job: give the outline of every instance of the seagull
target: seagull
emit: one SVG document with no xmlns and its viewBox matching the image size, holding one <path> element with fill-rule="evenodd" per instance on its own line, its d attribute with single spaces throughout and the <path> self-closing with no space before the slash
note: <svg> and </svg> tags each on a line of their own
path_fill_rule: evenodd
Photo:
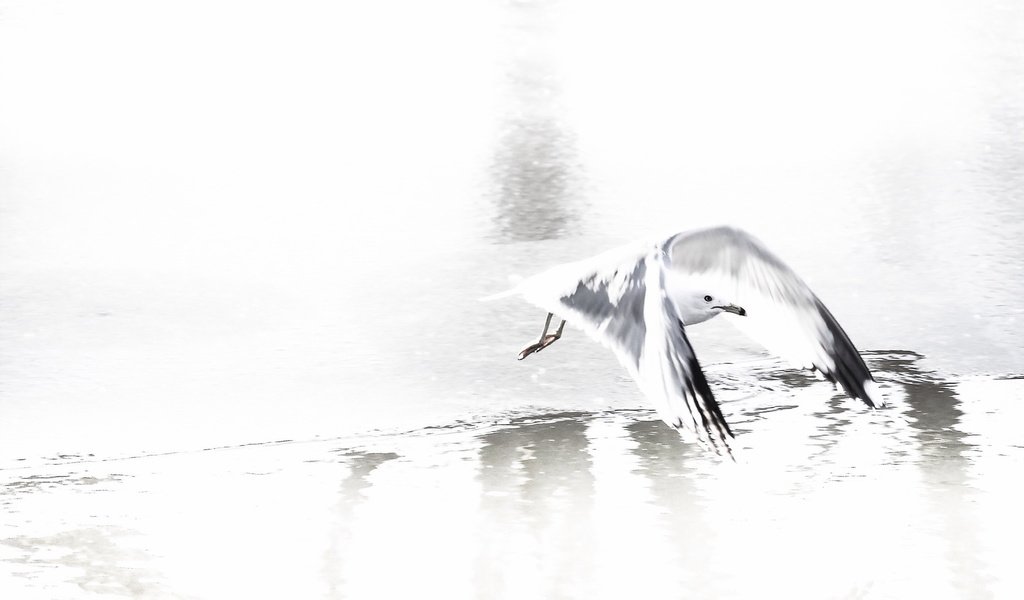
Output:
<svg viewBox="0 0 1024 600">
<path fill-rule="evenodd" d="M 518 354 L 520 361 L 549 347 L 561 337 L 567 321 L 613 351 L 665 423 L 719 453 L 732 455 L 729 440 L 735 438 L 710 388 L 687 336 L 687 328 L 728 312 L 730 322 L 771 351 L 800 368 L 815 370 L 851 397 L 874 409 L 883 405 L 873 378 L 855 346 L 831 313 L 797 274 L 753 236 L 735 227 L 722 226 L 681 232 L 653 242 L 638 242 L 580 261 L 559 265 L 522 281 L 511 289 L 483 300 L 517 295 L 548 313 L 540 338 Z M 549 333 L 554 315 L 562 319 L 555 332 Z"/>
</svg>

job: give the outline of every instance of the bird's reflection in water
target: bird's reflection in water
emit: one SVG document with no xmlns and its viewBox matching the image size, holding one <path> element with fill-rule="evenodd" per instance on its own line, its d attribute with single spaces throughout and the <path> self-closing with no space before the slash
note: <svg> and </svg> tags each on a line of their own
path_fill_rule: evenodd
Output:
<svg viewBox="0 0 1024 600">
<path fill-rule="evenodd" d="M 918 363 L 923 357 L 915 352 L 901 352 L 877 353 L 868 354 L 872 366 L 892 383 L 899 384 L 903 389 L 905 395 L 900 404 L 914 432 L 922 457 L 942 460 L 921 460 L 922 464 L 935 469 L 963 472 L 964 463 L 967 459 L 966 452 L 971 446 L 965 442 L 966 435 L 958 428 L 963 414 L 952 384 L 921 368 Z"/>
<path fill-rule="evenodd" d="M 475 577 L 479 597 L 515 597 L 510 592 L 518 583 L 512 580 L 523 575 L 508 567 L 518 560 L 510 554 L 524 543 L 537 551 L 521 566 L 551 573 L 541 584 L 548 589 L 536 590 L 546 597 L 570 597 L 590 571 L 590 519 L 594 483 L 586 433 L 588 415 L 581 413 L 567 413 L 546 417 L 542 420 L 530 419 L 514 420 L 509 428 L 493 431 L 480 436 L 478 480 L 481 486 L 481 540 Z M 529 562 L 538 558 L 543 558 L 543 564 Z"/>
<path fill-rule="evenodd" d="M 350 509 L 363 500 L 362 490 L 370 486 L 368 476 L 381 465 L 389 461 L 399 458 L 398 454 L 391 452 L 365 452 L 354 451 L 344 454 L 345 462 L 351 470 L 350 475 L 343 480 L 341 488 L 341 497 Z"/>
<path fill-rule="evenodd" d="M 923 484 L 930 490 L 926 494 L 935 526 L 943 533 L 939 538 L 946 542 L 944 554 L 950 569 L 952 584 L 966 596 L 985 589 L 984 566 L 979 557 L 978 527 L 971 514 L 975 491 L 969 474 L 971 447 L 960 423 L 964 414 L 953 384 L 920 367 L 918 363 L 923 357 L 913 352 L 876 353 L 871 359 L 871 366 L 902 387 L 905 395 L 899 405 L 913 431 L 917 454 L 915 462 Z"/>
<path fill-rule="evenodd" d="M 748 463 L 732 464 L 686 441 L 647 410 L 558 413 L 514 419 L 500 426 L 472 424 L 373 437 L 373 449 L 338 453 L 319 446 L 287 445 L 217 451 L 188 464 L 184 455 L 116 465 L 118 471 L 134 466 L 135 474 L 37 480 L 26 477 L 8 484 L 1 499 L 14 515 L 48 506 L 47 495 L 67 494 L 66 526 L 8 536 L 0 544 L 13 558 L 6 561 L 33 578 L 47 568 L 50 577 L 85 589 L 141 595 L 190 589 L 189 574 L 203 573 L 209 552 L 198 561 L 192 533 L 261 567 L 280 562 L 296 581 L 308 576 L 309 564 L 321 575 L 327 598 L 358 597 L 384 589 L 396 597 L 415 593 L 428 580 L 460 583 L 461 596 L 482 598 L 674 596 L 755 597 L 785 591 L 796 597 L 850 597 L 869 589 L 874 597 L 985 597 L 997 581 L 1016 575 L 992 560 L 1001 550 L 986 525 L 1009 531 L 1002 537 L 1014 540 L 1013 522 L 1002 523 L 1014 500 L 981 485 L 991 448 L 989 421 L 963 422 L 993 408 L 960 400 L 953 383 L 921 366 L 921 356 L 908 352 L 874 352 L 866 357 L 878 380 L 892 391 L 892 407 L 872 412 L 831 392 L 830 384 L 769 364 L 718 374 L 721 389 L 747 395 L 725 400 L 726 411 L 741 424 L 736 441 Z M 186 505 L 187 520 L 167 526 L 165 503 L 181 506 L 180 481 L 154 468 L 187 465 L 208 481 L 222 482 L 218 493 Z M 110 525 L 110 513 L 135 522 L 147 555 L 123 552 L 128 534 Z M 322 533 L 325 545 L 312 544 L 290 568 L 286 565 L 296 539 L 317 539 Z M 253 553 L 249 522 L 263 522 L 268 548 Z M 247 510 L 233 527 L 206 527 L 226 520 L 229 511 Z M 306 534 L 293 536 L 297 515 L 311 515 Z M 388 580 L 398 564 L 408 577 Z M 252 469 L 253 464 L 282 466 L 281 470 Z M 849 569 L 869 556 L 870 568 Z M 314 465 L 305 474 L 296 474 L 298 464 Z M 311 508 L 329 508 L 319 521 Z M 800 578 L 792 579 L 793 565 L 800 565 Z M 281 490 L 280 502 L 265 501 Z"/>
<path fill-rule="evenodd" d="M 101 595 L 138 597 L 144 593 L 166 592 L 159 582 L 158 574 L 146 566 L 151 558 L 145 550 L 126 547 L 124 541 L 138 534 L 128 529 L 114 526 L 74 529 L 43 537 L 18 536 L 1 540 L 7 551 L 13 549 L 25 554 L 10 561 L 19 567 L 15 571 L 18 578 L 34 579 L 43 572 L 65 578 L 67 583 L 83 591 Z"/>
<path fill-rule="evenodd" d="M 349 451 L 342 454 L 343 463 L 350 469 L 348 476 L 342 480 L 335 508 L 335 527 L 333 533 L 329 536 L 330 544 L 325 553 L 323 573 L 330 598 L 346 598 L 344 573 L 340 566 L 347 564 L 352 548 L 352 528 L 357 509 L 367 500 L 364 491 L 371 487 L 370 474 L 383 464 L 399 458 L 398 454 L 391 452 L 373 452 Z"/>
<path fill-rule="evenodd" d="M 679 582 L 686 589 L 697 589 L 711 592 L 715 591 L 714 558 L 710 549 L 715 547 L 715 526 L 709 521 L 705 508 L 706 499 L 697 486 L 698 473 L 694 463 L 703 461 L 698 455 L 704 451 L 696 445 L 684 442 L 676 431 L 659 420 L 630 422 L 624 429 L 634 444 L 632 448 L 637 464 L 635 473 L 643 477 L 654 504 L 658 507 L 659 524 L 675 555 L 669 560 L 684 572 Z"/>
</svg>

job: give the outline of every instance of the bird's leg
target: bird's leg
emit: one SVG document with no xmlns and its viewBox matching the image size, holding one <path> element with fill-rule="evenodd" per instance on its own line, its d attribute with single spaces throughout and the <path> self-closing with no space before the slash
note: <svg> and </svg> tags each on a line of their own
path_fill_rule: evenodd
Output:
<svg viewBox="0 0 1024 600">
<path fill-rule="evenodd" d="M 561 337 L 566 321 L 562 320 L 555 333 L 549 335 L 548 332 L 553 315 L 552 313 L 548 313 L 543 330 L 538 342 L 530 345 L 523 349 L 518 355 L 518 359 L 521 360 L 534 353 L 542 350 L 552 344 Z"/>
<path fill-rule="evenodd" d="M 519 353 L 518 360 L 522 360 L 531 354 L 540 350 L 543 346 L 549 328 L 553 313 L 548 313 L 543 330 L 539 339 L 537 342 L 526 347 Z"/>
</svg>

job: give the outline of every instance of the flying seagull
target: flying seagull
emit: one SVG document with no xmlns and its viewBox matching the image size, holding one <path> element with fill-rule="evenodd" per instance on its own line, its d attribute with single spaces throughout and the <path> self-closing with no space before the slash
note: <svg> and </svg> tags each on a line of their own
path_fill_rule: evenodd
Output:
<svg viewBox="0 0 1024 600">
<path fill-rule="evenodd" d="M 813 369 L 871 408 L 882 406 L 873 378 L 853 343 L 827 308 L 790 268 L 750 234 L 728 226 L 680 232 L 653 243 L 636 243 L 581 261 L 560 265 L 525 280 L 511 290 L 485 299 L 517 295 L 548 312 L 541 337 L 518 354 L 521 360 L 550 346 L 561 337 L 566 320 L 612 350 L 669 426 L 696 434 L 699 441 L 717 451 L 731 452 L 728 439 L 734 436 L 707 382 L 686 333 L 687 328 L 728 312 L 732 323 L 773 352 L 801 368 Z M 554 333 L 549 333 L 553 316 L 564 317 Z"/>
</svg>

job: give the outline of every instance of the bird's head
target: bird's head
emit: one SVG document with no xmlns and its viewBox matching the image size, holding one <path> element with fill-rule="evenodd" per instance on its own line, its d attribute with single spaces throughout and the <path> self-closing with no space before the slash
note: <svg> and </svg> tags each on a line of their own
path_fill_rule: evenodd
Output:
<svg viewBox="0 0 1024 600">
<path fill-rule="evenodd" d="M 721 294 L 708 290 L 696 290 L 688 294 L 683 302 L 677 302 L 684 324 L 689 325 L 700 323 L 726 312 L 741 316 L 746 316 L 746 309 L 734 303 Z"/>
</svg>

